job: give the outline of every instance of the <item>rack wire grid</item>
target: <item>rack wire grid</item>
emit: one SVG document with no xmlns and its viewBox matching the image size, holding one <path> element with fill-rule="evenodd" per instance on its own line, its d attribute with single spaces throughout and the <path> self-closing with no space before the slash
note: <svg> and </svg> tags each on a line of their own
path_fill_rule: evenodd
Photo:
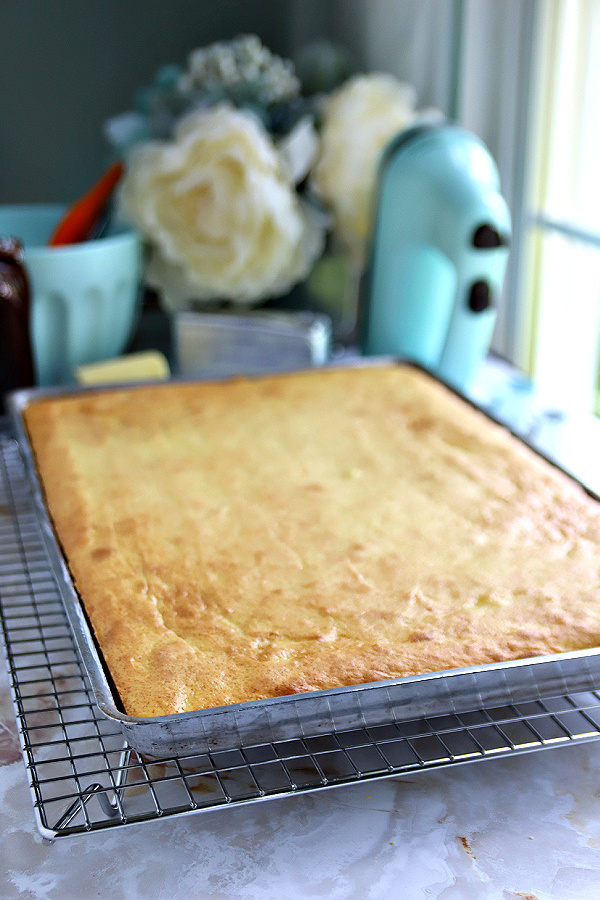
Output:
<svg viewBox="0 0 600 900">
<path fill-rule="evenodd" d="M 600 696 L 596 691 L 542 698 L 512 705 L 354 729 L 158 761 L 146 761 L 124 745 L 122 731 L 97 710 L 46 553 L 17 443 L 4 427 L 0 435 L 0 618 L 13 699 L 37 825 L 42 837 L 49 840 L 304 792 L 366 780 L 405 775 L 410 772 L 554 747 L 600 738 Z"/>
</svg>

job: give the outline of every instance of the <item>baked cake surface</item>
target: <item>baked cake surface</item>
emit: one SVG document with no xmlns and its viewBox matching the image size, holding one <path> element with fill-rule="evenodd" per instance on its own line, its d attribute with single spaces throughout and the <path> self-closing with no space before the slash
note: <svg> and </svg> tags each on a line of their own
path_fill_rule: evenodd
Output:
<svg viewBox="0 0 600 900">
<path fill-rule="evenodd" d="M 25 419 L 51 516 L 79 592 L 126 712 L 136 716 L 160 715 L 270 697 L 600 645 L 600 506 L 573 482 L 433 379 L 411 366 L 391 365 L 330 369 L 217 383 L 169 384 L 93 392 L 37 401 L 26 408 Z"/>
</svg>

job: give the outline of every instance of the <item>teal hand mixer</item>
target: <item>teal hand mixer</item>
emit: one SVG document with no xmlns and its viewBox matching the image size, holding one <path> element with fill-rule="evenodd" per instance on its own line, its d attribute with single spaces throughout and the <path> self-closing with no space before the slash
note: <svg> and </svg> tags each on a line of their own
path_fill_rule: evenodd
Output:
<svg viewBox="0 0 600 900">
<path fill-rule="evenodd" d="M 421 364 L 460 390 L 468 389 L 489 349 L 506 268 L 511 231 L 510 212 L 500 192 L 498 169 L 482 141 L 461 127 L 440 122 L 419 125 L 400 134 L 387 149 L 380 168 L 369 266 L 366 275 L 361 331 L 361 348 L 366 355 L 395 355 Z"/>
</svg>

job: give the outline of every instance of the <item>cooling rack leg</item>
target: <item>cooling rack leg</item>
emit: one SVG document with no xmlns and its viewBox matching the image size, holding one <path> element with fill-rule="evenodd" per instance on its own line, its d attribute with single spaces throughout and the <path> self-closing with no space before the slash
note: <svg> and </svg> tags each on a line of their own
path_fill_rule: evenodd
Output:
<svg viewBox="0 0 600 900">
<path fill-rule="evenodd" d="M 56 823 L 53 829 L 57 834 L 69 825 L 77 815 L 82 808 L 87 805 L 90 799 L 97 794 L 100 803 L 105 814 L 112 818 L 117 814 L 117 811 L 107 799 L 104 786 L 97 783 L 90 785 L 83 791 L 82 796 L 69 806 L 69 807 Z"/>
<path fill-rule="evenodd" d="M 116 803 L 112 803 L 108 798 L 107 794 L 103 789 L 102 793 L 98 793 L 98 799 L 101 807 L 103 811 L 108 818 L 112 818 L 116 817 L 119 813 L 118 807 Z"/>
<path fill-rule="evenodd" d="M 115 782 L 115 789 L 113 793 L 114 800 L 111 802 L 108 797 L 108 793 L 104 791 L 98 795 L 98 799 L 103 811 L 107 817 L 113 818 L 121 814 L 121 798 L 126 785 L 127 775 L 128 769 L 131 761 L 132 751 L 127 744 L 124 744 L 119 760 L 119 764 L 116 775 Z"/>
<path fill-rule="evenodd" d="M 121 811 L 120 799 L 125 786 L 128 768 L 132 753 L 131 749 L 125 744 L 120 756 L 119 766 L 115 780 L 114 801 L 109 799 L 106 787 L 99 783 L 94 783 L 88 786 L 79 798 L 71 804 L 56 823 L 53 830 L 58 833 L 69 825 L 92 797 L 97 795 L 98 801 L 106 818 L 113 819 L 120 815 Z"/>
</svg>

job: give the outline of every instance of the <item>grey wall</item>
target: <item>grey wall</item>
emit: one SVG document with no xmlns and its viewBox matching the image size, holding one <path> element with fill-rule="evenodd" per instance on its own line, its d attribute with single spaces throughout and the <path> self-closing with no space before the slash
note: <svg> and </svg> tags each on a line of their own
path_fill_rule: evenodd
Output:
<svg viewBox="0 0 600 900">
<path fill-rule="evenodd" d="M 105 118 L 130 108 L 133 91 L 147 82 L 162 63 L 183 62 L 189 51 L 212 40 L 232 37 L 242 32 L 256 32 L 273 51 L 284 54 L 290 49 L 290 0 L 215 0 L 85 0 L 3 0 L 0 15 L 3 45 L 0 54 L 0 89 L 2 97 L 0 119 L 0 202 L 66 201 L 75 197 L 103 169 L 108 153 L 101 129 Z"/>
<path fill-rule="evenodd" d="M 130 108 L 134 90 L 147 83 L 159 66 L 171 62 L 183 63 L 190 50 L 214 40 L 231 38 L 240 33 L 257 33 L 274 52 L 288 57 L 314 38 L 327 37 L 349 48 L 361 69 L 386 69 L 415 83 L 421 104 L 435 104 L 448 110 L 451 81 L 449 77 L 453 0 L 193 0 L 2 0 L 0 12 L 2 47 L 0 54 L 0 202 L 71 201 L 96 178 L 107 162 L 108 150 L 101 129 L 106 118 Z"/>
</svg>

